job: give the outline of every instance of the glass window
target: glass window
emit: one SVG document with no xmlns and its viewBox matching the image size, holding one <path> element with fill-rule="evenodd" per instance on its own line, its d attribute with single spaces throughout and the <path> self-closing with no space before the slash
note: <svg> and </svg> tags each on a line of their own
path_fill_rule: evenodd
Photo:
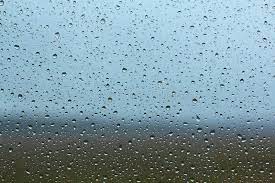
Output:
<svg viewBox="0 0 275 183">
<path fill-rule="evenodd" d="M 185 182 L 274 182 L 275 148 L 275 44 L 275 5 L 273 1 L 231 1 L 213 0 L 215 1 L 141 0 L 120 1 L 116 0 L 56 0 L 25 0 L 0 0 L 0 178 L 1 182 L 33 183 L 42 182 Z"/>
</svg>

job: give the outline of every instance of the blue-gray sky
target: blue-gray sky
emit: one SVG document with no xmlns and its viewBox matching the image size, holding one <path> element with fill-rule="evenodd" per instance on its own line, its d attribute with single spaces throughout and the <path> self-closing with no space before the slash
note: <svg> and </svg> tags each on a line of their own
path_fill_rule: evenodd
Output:
<svg viewBox="0 0 275 183">
<path fill-rule="evenodd" d="M 275 103 L 274 99 L 275 87 L 275 44 L 275 4 L 271 1 L 186 1 L 145 1 L 76 1 L 9 1 L 5 0 L 0 9 L 0 89 L 0 115 L 12 115 L 19 116 L 24 110 L 27 115 L 73 116 L 90 116 L 95 115 L 100 118 L 172 118 L 202 120 L 211 119 L 230 119 L 253 120 L 260 118 L 274 118 Z"/>
</svg>

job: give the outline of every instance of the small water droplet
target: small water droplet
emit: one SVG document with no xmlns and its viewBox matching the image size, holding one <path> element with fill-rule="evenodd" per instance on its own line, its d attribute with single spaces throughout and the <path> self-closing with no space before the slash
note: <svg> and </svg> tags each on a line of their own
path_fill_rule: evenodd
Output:
<svg viewBox="0 0 275 183">
<path fill-rule="evenodd" d="M 216 134 L 215 133 L 215 130 L 211 130 L 210 133 L 212 135 Z"/>
<path fill-rule="evenodd" d="M 60 37 L 60 33 L 58 32 L 56 32 L 55 35 L 58 40 Z"/>
<path fill-rule="evenodd" d="M 105 24 L 106 21 L 103 17 L 100 21 L 101 24 Z"/>
<path fill-rule="evenodd" d="M 196 121 L 200 122 L 200 118 L 197 114 L 196 117 Z"/>
<path fill-rule="evenodd" d="M 118 5 L 116 5 L 116 10 L 119 10 L 120 8 L 120 6 Z"/>
<path fill-rule="evenodd" d="M 10 153 L 13 152 L 13 148 L 9 148 L 9 151 Z"/>
<path fill-rule="evenodd" d="M 176 95 L 176 92 L 174 91 L 172 91 L 172 96 Z"/>
<path fill-rule="evenodd" d="M 20 49 L 20 46 L 18 45 L 14 45 L 14 47 L 16 50 Z"/>
<path fill-rule="evenodd" d="M 128 70 L 126 68 L 122 68 L 122 72 L 126 72 Z"/>
</svg>

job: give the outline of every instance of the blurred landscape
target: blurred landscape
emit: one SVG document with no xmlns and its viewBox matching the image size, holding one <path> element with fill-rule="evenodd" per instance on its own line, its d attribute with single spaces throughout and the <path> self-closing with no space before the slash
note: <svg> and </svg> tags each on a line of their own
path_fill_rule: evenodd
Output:
<svg viewBox="0 0 275 183">
<path fill-rule="evenodd" d="M 274 178 L 275 152 L 274 146 L 275 142 L 274 133 L 267 133 L 271 129 L 266 129 L 261 125 L 249 125 L 240 127 L 217 125 L 208 126 L 197 123 L 171 123 L 165 125 L 141 122 L 132 126 L 126 123 L 118 123 L 86 120 L 81 122 L 69 123 L 60 121 L 49 123 L 28 121 L 22 119 L 17 121 L 17 125 L 10 121 L 1 121 L 0 154 L 0 163 L 2 167 L 0 171 L 1 182 L 16 182 L 20 183 L 41 182 L 169 182 L 273 182 Z"/>
</svg>

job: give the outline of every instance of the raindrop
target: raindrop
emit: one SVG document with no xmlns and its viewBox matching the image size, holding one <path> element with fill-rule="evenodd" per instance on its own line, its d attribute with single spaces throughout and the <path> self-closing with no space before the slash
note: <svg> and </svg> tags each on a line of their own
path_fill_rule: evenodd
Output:
<svg viewBox="0 0 275 183">
<path fill-rule="evenodd" d="M 82 142 L 86 145 L 88 144 L 88 140 L 87 139 Z"/>
<path fill-rule="evenodd" d="M 105 24 L 106 21 L 103 17 L 100 21 L 101 24 Z"/>
<path fill-rule="evenodd" d="M 61 33 L 57 32 L 55 34 L 56 39 L 59 39 L 60 38 L 60 34 Z"/>
<path fill-rule="evenodd" d="M 196 121 L 200 122 L 200 118 L 197 114 L 196 117 Z"/>
<path fill-rule="evenodd" d="M 14 45 L 14 47 L 16 50 L 20 49 L 20 46 L 18 45 Z"/>
<path fill-rule="evenodd" d="M 116 5 L 116 10 L 119 10 L 120 8 L 120 6 L 118 5 Z"/>
<path fill-rule="evenodd" d="M 174 91 L 172 91 L 172 96 L 175 96 L 176 94 L 176 92 Z"/>
<path fill-rule="evenodd" d="M 122 68 L 122 72 L 127 72 L 127 68 Z"/>
<path fill-rule="evenodd" d="M 202 132 L 202 128 L 197 128 L 197 130 L 199 133 Z"/>
<path fill-rule="evenodd" d="M 188 125 L 188 122 L 183 122 L 183 125 L 186 126 Z"/>
<path fill-rule="evenodd" d="M 210 134 L 213 135 L 215 134 L 215 130 L 214 129 L 210 131 Z"/>
<path fill-rule="evenodd" d="M 10 153 L 13 152 L 13 148 L 9 148 L 9 151 Z"/>
<path fill-rule="evenodd" d="M 197 103 L 199 101 L 195 98 L 193 98 L 192 101 L 193 103 Z"/>
</svg>

